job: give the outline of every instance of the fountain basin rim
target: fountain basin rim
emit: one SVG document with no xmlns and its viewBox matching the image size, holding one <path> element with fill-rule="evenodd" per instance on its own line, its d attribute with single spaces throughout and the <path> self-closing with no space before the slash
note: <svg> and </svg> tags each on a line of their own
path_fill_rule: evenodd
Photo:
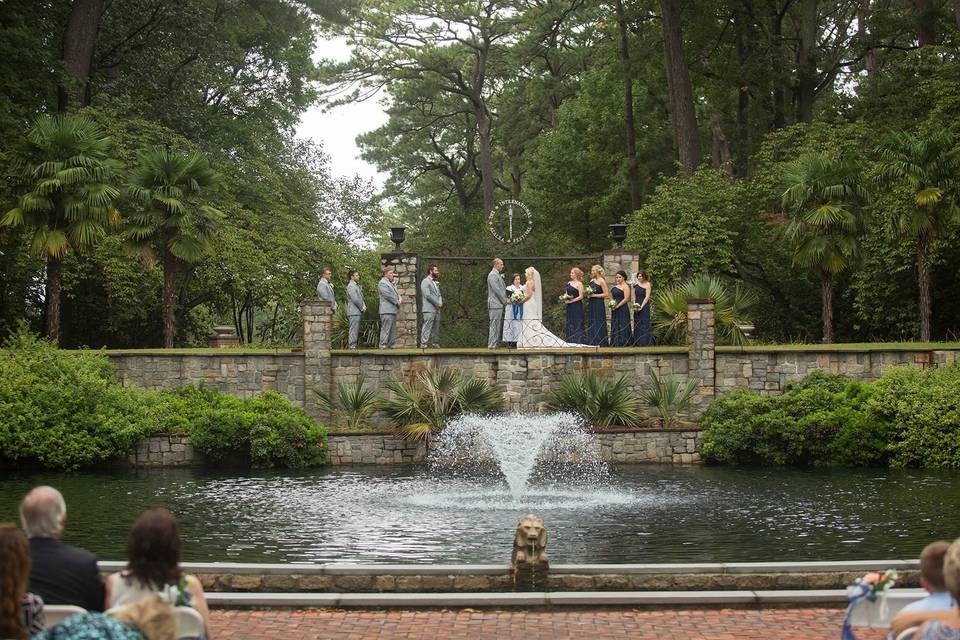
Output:
<svg viewBox="0 0 960 640">
<path fill-rule="evenodd" d="M 906 571 L 919 569 L 919 559 L 892 559 L 886 560 L 782 562 L 714 563 L 618 564 L 551 564 L 551 575 L 657 574 L 719 574 L 865 572 L 892 569 Z M 510 571 L 509 564 L 369 564 L 347 563 L 233 563 L 229 562 L 197 563 L 186 562 L 181 564 L 186 572 L 200 574 L 271 575 L 326 575 L 337 576 L 358 575 L 362 576 L 379 575 L 443 575 L 507 575 Z M 120 571 L 126 568 L 126 561 L 99 561 L 99 570 L 104 573 Z"/>
</svg>

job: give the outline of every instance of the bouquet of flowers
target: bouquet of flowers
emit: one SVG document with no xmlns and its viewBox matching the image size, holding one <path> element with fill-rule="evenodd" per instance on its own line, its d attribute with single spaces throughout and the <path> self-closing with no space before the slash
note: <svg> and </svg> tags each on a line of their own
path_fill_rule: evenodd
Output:
<svg viewBox="0 0 960 640">
<path fill-rule="evenodd" d="M 614 300 L 612 299 L 607 302 L 607 306 L 612 310 L 616 307 L 618 303 Z"/>
<path fill-rule="evenodd" d="M 514 304 L 522 304 L 525 300 L 525 295 L 523 291 L 515 291 L 511 296 L 511 302 Z"/>
<path fill-rule="evenodd" d="M 569 294 L 565 292 L 565 293 L 560 296 L 559 297 L 559 302 L 561 303 L 565 303 L 572 299 L 574 297 Z"/>
<path fill-rule="evenodd" d="M 856 579 L 852 585 L 847 588 L 848 608 L 842 627 L 842 640 L 857 640 L 852 630 L 852 614 L 855 608 L 865 602 L 878 602 L 879 611 L 878 615 L 881 620 L 886 620 L 888 616 L 885 597 L 890 589 L 896 584 L 898 576 L 896 570 L 890 569 L 884 572 L 874 572 L 868 573 L 861 578 Z"/>
<path fill-rule="evenodd" d="M 642 305 L 641 303 L 633 302 L 631 305 L 631 307 L 634 312 L 638 312 L 642 309 Z"/>
</svg>

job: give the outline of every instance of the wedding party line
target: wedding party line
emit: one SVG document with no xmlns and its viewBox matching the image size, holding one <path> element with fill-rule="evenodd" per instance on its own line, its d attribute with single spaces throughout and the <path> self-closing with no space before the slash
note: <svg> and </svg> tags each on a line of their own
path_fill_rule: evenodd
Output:
<svg viewBox="0 0 960 640">
<path fill-rule="evenodd" d="M 652 286 L 648 273 L 641 269 L 632 275 L 621 269 L 614 274 L 613 285 L 607 282 L 605 269 L 600 264 L 590 267 L 590 280 L 584 283 L 584 272 L 578 267 L 571 268 L 564 289 L 547 293 L 565 307 L 564 337 L 557 336 L 544 325 L 542 281 L 538 270 L 530 265 L 523 274 L 513 273 L 508 283 L 505 277 L 503 259 L 493 258 L 486 278 L 488 319 L 487 348 L 505 346 L 521 349 L 649 346 L 653 344 L 650 322 Z M 439 348 L 444 301 L 440 286 L 440 266 L 431 263 L 418 286 L 421 312 L 416 341 L 420 348 Z M 404 301 L 395 283 L 396 269 L 386 265 L 377 286 L 379 323 L 377 346 L 381 349 L 393 349 L 396 338 L 397 317 Z M 360 341 L 361 320 L 367 309 L 357 269 L 348 270 L 346 292 L 347 348 L 356 349 Z M 330 303 L 334 313 L 338 309 L 331 269 L 325 268 L 317 287 L 318 297 Z"/>
</svg>

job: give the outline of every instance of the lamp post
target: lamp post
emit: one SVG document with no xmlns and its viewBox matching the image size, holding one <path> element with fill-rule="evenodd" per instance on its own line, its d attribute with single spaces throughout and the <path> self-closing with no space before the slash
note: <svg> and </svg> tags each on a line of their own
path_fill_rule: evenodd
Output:
<svg viewBox="0 0 960 640">
<path fill-rule="evenodd" d="M 609 226 L 613 240 L 614 240 L 616 249 L 623 249 L 623 243 L 626 237 L 627 225 L 622 223 L 617 223 L 615 224 L 610 224 Z"/>
<path fill-rule="evenodd" d="M 398 226 L 396 227 L 391 227 L 391 240 L 395 245 L 395 249 L 397 253 L 401 253 L 401 245 L 405 239 L 405 226 Z"/>
</svg>

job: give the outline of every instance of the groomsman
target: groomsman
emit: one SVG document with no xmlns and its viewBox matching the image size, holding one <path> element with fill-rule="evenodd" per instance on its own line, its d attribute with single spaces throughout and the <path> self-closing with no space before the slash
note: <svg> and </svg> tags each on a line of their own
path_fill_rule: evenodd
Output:
<svg viewBox="0 0 960 640">
<path fill-rule="evenodd" d="M 337 309 L 337 303 L 335 299 L 333 287 L 330 281 L 332 275 L 330 268 L 324 268 L 321 278 L 317 286 L 317 293 L 319 298 L 330 302 L 334 313 Z"/>
<path fill-rule="evenodd" d="M 383 271 L 383 276 L 378 284 L 379 302 L 379 312 L 381 324 L 379 342 L 379 348 L 383 349 L 392 348 L 395 338 L 395 323 L 401 302 L 401 298 L 394 284 L 395 271 L 393 267 L 386 267 Z"/>
<path fill-rule="evenodd" d="M 489 325 L 488 342 L 488 348 L 495 349 L 502 337 L 504 314 L 504 308 L 510 301 L 501 273 L 504 267 L 503 260 L 496 258 L 491 262 L 492 269 L 487 277 Z"/>
<path fill-rule="evenodd" d="M 350 270 L 348 273 L 348 284 L 346 290 L 347 299 L 348 336 L 348 349 L 357 349 L 360 324 L 362 314 L 366 312 L 366 309 L 361 289 L 359 285 L 360 273 L 356 270 Z"/>
<path fill-rule="evenodd" d="M 435 265 L 429 265 L 427 275 L 422 281 L 420 287 L 421 292 L 423 323 L 421 328 L 420 347 L 425 349 L 429 346 L 439 349 L 440 311 L 443 305 L 438 282 L 439 276 L 439 268 Z"/>
</svg>

